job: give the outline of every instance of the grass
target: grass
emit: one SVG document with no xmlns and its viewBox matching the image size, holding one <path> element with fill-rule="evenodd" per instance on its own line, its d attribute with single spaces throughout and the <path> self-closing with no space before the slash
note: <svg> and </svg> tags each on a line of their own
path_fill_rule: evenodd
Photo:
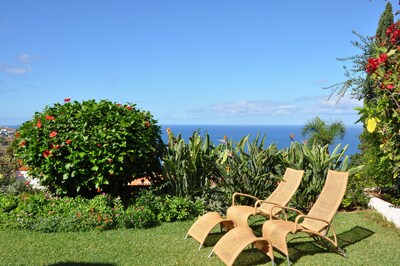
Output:
<svg viewBox="0 0 400 266">
<path fill-rule="evenodd" d="M 124 265 L 224 265 L 216 256 L 208 258 L 213 243 L 219 238 L 220 234 L 214 233 L 206 241 L 207 246 L 199 251 L 197 242 L 192 239 L 183 239 L 193 221 L 184 222 L 166 223 L 150 229 L 132 230 L 117 230 L 100 232 L 96 231 L 81 233 L 42 233 L 23 231 L 0 231 L 0 265 L 101 265 L 107 266 Z M 339 212 L 334 219 L 334 224 L 337 231 L 340 243 L 347 251 L 347 256 L 343 257 L 318 246 L 313 239 L 301 234 L 290 242 L 289 247 L 290 259 L 296 265 L 399 265 L 400 259 L 400 230 L 384 220 L 379 214 L 373 211 L 350 212 Z M 236 265 L 271 265 L 269 259 L 263 254 L 255 250 L 245 250 L 236 261 Z M 275 251 L 275 261 L 277 265 L 287 265 L 284 256 Z"/>
</svg>

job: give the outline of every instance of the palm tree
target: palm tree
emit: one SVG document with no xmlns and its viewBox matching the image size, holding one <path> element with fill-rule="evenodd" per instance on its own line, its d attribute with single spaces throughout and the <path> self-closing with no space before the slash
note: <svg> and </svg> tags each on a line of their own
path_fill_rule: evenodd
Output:
<svg viewBox="0 0 400 266">
<path fill-rule="evenodd" d="M 343 139 L 345 132 L 345 126 L 343 122 L 339 120 L 332 121 L 329 123 L 327 123 L 323 120 L 317 116 L 315 118 L 308 120 L 302 129 L 302 136 L 309 136 L 307 141 L 310 145 L 314 144 L 318 144 L 324 146 L 333 144 L 335 139 L 338 138 Z"/>
</svg>

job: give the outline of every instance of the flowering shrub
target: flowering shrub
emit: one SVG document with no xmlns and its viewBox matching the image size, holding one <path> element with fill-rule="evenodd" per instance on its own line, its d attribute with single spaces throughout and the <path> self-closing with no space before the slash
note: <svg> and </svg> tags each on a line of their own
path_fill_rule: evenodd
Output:
<svg viewBox="0 0 400 266">
<path fill-rule="evenodd" d="M 359 109 L 361 115 L 361 119 L 365 119 L 368 131 L 373 132 L 377 131 L 381 139 L 381 149 L 385 152 L 385 157 L 380 161 L 390 161 L 393 169 L 394 177 L 398 177 L 398 169 L 400 161 L 400 78 L 400 21 L 392 25 L 387 29 L 386 36 L 375 49 L 376 53 L 373 57 L 369 58 L 364 70 L 369 74 L 376 93 L 373 106 Z"/>
<path fill-rule="evenodd" d="M 122 194 L 126 191 L 128 183 L 136 177 L 150 177 L 161 171 L 159 158 L 161 153 L 162 143 L 160 129 L 150 113 L 146 111 L 138 110 L 134 104 L 128 104 L 122 105 L 103 100 L 99 102 L 92 100 L 79 102 L 66 98 L 63 104 L 57 103 L 50 107 L 48 106 L 41 112 L 35 113 L 33 119 L 24 123 L 15 134 L 15 155 L 21 165 L 28 167 L 28 174 L 40 180 L 41 185 L 46 186 L 53 192 L 59 195 L 75 196 L 80 195 L 91 197 L 97 193 L 106 192 L 116 196 Z"/>
</svg>

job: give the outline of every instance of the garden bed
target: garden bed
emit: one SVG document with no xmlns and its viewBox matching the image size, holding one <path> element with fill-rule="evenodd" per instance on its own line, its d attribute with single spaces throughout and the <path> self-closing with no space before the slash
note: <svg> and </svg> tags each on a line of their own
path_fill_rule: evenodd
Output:
<svg viewBox="0 0 400 266">
<path fill-rule="evenodd" d="M 371 196 L 371 198 L 368 205 L 369 207 L 374 209 L 385 217 L 385 219 L 389 221 L 394 223 L 396 227 L 400 229 L 400 207 L 396 206 L 377 197 Z"/>
</svg>

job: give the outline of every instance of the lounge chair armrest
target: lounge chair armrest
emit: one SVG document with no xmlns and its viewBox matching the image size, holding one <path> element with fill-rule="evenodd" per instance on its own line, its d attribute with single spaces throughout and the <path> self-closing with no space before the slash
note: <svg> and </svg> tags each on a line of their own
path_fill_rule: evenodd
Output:
<svg viewBox="0 0 400 266">
<path fill-rule="evenodd" d="M 294 230 L 291 232 L 294 233 L 298 230 L 298 225 L 300 220 L 307 218 L 307 219 L 311 219 L 323 222 L 327 224 L 328 228 L 325 232 L 324 235 L 326 236 L 330 228 L 333 234 L 333 242 L 332 240 L 328 240 L 332 243 L 337 247 L 338 245 L 336 232 L 334 227 L 332 223 L 329 221 L 322 219 L 306 215 L 300 215 L 296 217 L 295 221 Z"/>
<path fill-rule="evenodd" d="M 297 231 L 298 225 L 300 221 L 300 220 L 304 220 L 305 218 L 319 221 L 323 222 L 327 224 L 327 226 L 332 227 L 332 225 L 329 221 L 322 219 L 306 215 L 302 214 L 303 215 L 298 215 L 295 220 L 295 225 L 293 233 L 296 231 Z"/>
<path fill-rule="evenodd" d="M 247 194 L 236 192 L 235 192 L 232 197 L 232 206 L 235 205 L 235 198 L 238 196 L 242 196 L 254 199 L 255 201 L 260 200 L 257 197 Z"/>
<path fill-rule="evenodd" d="M 282 210 L 285 211 L 287 210 L 296 212 L 300 215 L 304 215 L 301 211 L 294 208 L 289 207 L 275 204 L 271 209 L 270 212 L 270 219 L 272 219 L 273 215 L 272 217 L 273 209 L 278 208 L 284 209 Z M 286 218 L 286 213 L 285 216 Z"/>
<path fill-rule="evenodd" d="M 254 205 L 254 214 L 257 214 L 258 212 L 258 208 L 263 204 L 265 204 L 278 205 L 278 204 L 264 200 L 257 200 Z M 259 211 L 262 212 L 264 211 Z"/>
</svg>

